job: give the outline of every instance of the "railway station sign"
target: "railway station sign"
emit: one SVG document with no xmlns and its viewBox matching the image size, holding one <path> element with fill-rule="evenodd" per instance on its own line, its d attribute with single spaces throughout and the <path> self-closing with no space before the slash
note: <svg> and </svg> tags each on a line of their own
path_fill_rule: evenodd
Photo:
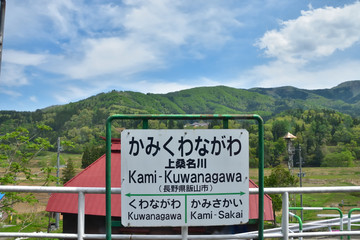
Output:
<svg viewBox="0 0 360 240">
<path fill-rule="evenodd" d="M 249 214 L 249 135 L 246 130 L 236 129 L 220 129 L 212 130 L 204 129 L 186 130 L 182 129 L 172 130 L 139 130 L 124 130 L 121 134 L 121 221 L 124 226 L 201 226 L 243 224 L 248 222 Z"/>
</svg>

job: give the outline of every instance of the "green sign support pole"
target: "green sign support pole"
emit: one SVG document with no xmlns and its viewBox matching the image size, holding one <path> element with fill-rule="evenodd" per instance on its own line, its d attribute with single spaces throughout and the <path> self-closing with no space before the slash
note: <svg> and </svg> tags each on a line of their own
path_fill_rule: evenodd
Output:
<svg viewBox="0 0 360 240">
<path fill-rule="evenodd" d="M 112 225 L 111 220 L 111 123 L 114 118 L 115 117 L 111 116 L 107 119 L 106 126 L 106 192 L 106 238 L 107 240 L 111 240 L 111 230 Z"/>
<path fill-rule="evenodd" d="M 143 129 L 148 129 L 149 125 L 148 121 L 151 119 L 163 120 L 176 119 L 181 120 L 204 119 L 222 119 L 224 129 L 228 129 L 228 121 L 233 119 L 256 120 L 258 123 L 258 127 L 259 167 L 258 173 L 259 183 L 259 202 L 258 231 L 258 239 L 263 240 L 264 220 L 264 127 L 263 120 L 260 116 L 255 114 L 251 115 L 231 114 L 160 114 L 154 114 L 156 115 L 148 114 L 143 115 L 129 114 L 131 115 L 123 114 L 113 115 L 108 118 L 106 122 L 106 239 L 111 240 L 111 229 L 112 225 L 111 216 L 111 124 L 114 119 L 124 119 L 143 120 Z"/>
<path fill-rule="evenodd" d="M 259 116 L 254 114 L 254 118 L 258 121 L 258 135 L 259 161 L 258 169 L 259 187 L 259 212 L 258 221 L 259 219 L 258 228 L 259 228 L 258 233 L 258 239 L 262 240 L 264 239 L 263 235 L 264 225 L 264 126 L 263 119 Z"/>
<path fill-rule="evenodd" d="M 350 211 L 348 213 L 348 231 L 351 231 L 351 216 L 353 211 L 360 211 L 360 208 L 352 208 L 354 209 L 350 209 Z M 349 234 L 348 239 L 351 239 L 351 237 Z"/>
</svg>

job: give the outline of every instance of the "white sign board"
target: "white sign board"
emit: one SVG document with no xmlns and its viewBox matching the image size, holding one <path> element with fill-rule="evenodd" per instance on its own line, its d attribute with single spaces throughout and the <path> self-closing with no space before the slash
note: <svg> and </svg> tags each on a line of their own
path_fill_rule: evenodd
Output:
<svg viewBox="0 0 360 240">
<path fill-rule="evenodd" d="M 222 129 L 214 130 L 201 129 L 197 130 L 124 130 L 121 134 L 121 199 L 122 225 L 127 226 L 195 226 L 218 225 L 232 225 L 248 222 L 249 206 L 249 138 L 247 130 L 231 129 Z"/>
</svg>

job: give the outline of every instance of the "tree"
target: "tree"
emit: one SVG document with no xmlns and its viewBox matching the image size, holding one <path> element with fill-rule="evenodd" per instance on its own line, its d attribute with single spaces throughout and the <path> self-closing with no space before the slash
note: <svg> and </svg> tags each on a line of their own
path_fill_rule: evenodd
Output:
<svg viewBox="0 0 360 240">
<path fill-rule="evenodd" d="M 84 152 L 82 156 L 82 163 L 81 167 L 84 168 L 88 167 L 88 166 L 96 160 L 106 152 L 105 145 L 106 144 L 99 145 L 93 144 L 89 146 L 86 146 Z"/>
<path fill-rule="evenodd" d="M 91 164 L 92 163 L 91 160 L 91 155 L 89 146 L 86 146 L 83 153 L 82 158 L 82 162 L 81 160 L 82 164 L 81 167 L 84 168 L 85 168 Z"/>
<path fill-rule="evenodd" d="M 272 170 L 270 175 L 264 177 L 264 186 L 267 187 L 288 187 L 295 186 L 298 182 L 298 178 L 292 175 L 291 174 L 289 170 L 284 168 L 280 165 L 279 165 L 273 169 Z M 282 200 L 281 195 L 277 194 L 270 194 L 270 195 L 272 199 L 274 215 L 275 217 L 275 212 L 278 211 L 282 209 Z"/>
<path fill-rule="evenodd" d="M 44 179 L 44 183 L 41 185 L 46 186 L 50 185 L 48 184 L 52 182 L 57 182 L 58 178 L 52 174 L 56 172 L 56 168 L 54 167 L 48 166 L 44 166 L 46 167 L 42 167 L 41 170 L 44 174 L 45 175 Z"/>
<path fill-rule="evenodd" d="M 321 164 L 322 167 L 353 167 L 355 158 L 349 150 L 347 150 L 340 152 L 336 152 L 327 154 L 324 158 L 324 160 Z"/>
<path fill-rule="evenodd" d="M 275 141 L 279 140 L 277 139 L 283 137 L 288 131 L 290 127 L 289 122 L 288 122 L 284 120 L 275 120 L 272 125 L 272 133 Z"/>
<path fill-rule="evenodd" d="M 63 171 L 63 175 L 62 179 L 61 179 L 63 183 L 65 183 L 74 177 L 76 173 L 75 170 L 72 159 L 70 157 L 66 165 L 66 166 Z"/>
<path fill-rule="evenodd" d="M 52 130 L 49 126 L 43 125 L 37 125 L 36 131 L 30 135 L 30 131 L 23 127 L 19 127 L 14 131 L 1 136 L 0 137 L 0 165 L 3 170 L 2 174 L 0 176 L 0 185 L 17 185 L 25 179 L 30 181 L 35 175 L 30 171 L 29 162 L 43 150 L 48 149 L 51 145 L 48 139 L 39 136 L 43 132 Z M 14 204 L 21 202 L 33 203 L 37 201 L 32 194 L 6 193 L 6 196 L 2 202 L 2 210 L 6 212 L 15 212 L 14 207 L 13 209 Z"/>
<path fill-rule="evenodd" d="M 279 139 L 275 142 L 265 140 L 265 167 L 274 167 L 280 164 L 286 149 L 286 143 L 284 139 L 282 138 L 277 138 Z"/>
</svg>

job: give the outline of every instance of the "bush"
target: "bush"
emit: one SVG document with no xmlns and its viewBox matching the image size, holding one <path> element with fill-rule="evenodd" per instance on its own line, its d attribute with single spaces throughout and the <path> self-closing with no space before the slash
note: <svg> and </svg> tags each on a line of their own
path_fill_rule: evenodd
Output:
<svg viewBox="0 0 360 240">
<path fill-rule="evenodd" d="M 295 186 L 298 182 L 298 178 L 293 175 L 291 175 L 290 171 L 284 168 L 280 165 L 279 165 L 273 169 L 272 170 L 270 175 L 269 176 L 265 176 L 264 181 L 265 188 L 266 187 L 291 187 Z M 282 206 L 282 200 L 280 195 L 278 194 L 270 194 L 271 199 L 272 197 L 273 207 L 273 211 L 277 211 L 281 210 Z"/>
<path fill-rule="evenodd" d="M 355 158 L 349 150 L 344 150 L 346 151 L 330 153 L 325 156 L 323 161 L 321 164 L 322 167 L 350 167 L 354 166 L 354 162 Z"/>
</svg>

